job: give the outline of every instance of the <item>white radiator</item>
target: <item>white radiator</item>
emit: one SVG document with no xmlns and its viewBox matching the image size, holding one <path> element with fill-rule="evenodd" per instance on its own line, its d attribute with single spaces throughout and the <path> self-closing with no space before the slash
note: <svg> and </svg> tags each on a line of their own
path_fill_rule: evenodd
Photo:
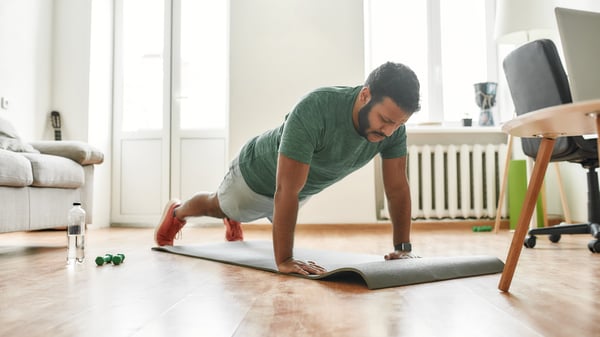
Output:
<svg viewBox="0 0 600 337">
<path fill-rule="evenodd" d="M 436 219 L 495 218 L 497 209 L 497 202 L 504 170 L 507 147 L 505 144 L 469 145 L 413 145 L 408 147 L 408 176 L 410 185 L 412 206 L 411 211 L 412 219 Z M 386 199 L 384 194 L 383 201 L 383 207 L 380 212 L 380 218 L 389 219 Z M 508 216 L 505 205 L 500 213 L 502 217 Z M 379 191 L 383 192 L 383 188 L 378 188 Z"/>
</svg>

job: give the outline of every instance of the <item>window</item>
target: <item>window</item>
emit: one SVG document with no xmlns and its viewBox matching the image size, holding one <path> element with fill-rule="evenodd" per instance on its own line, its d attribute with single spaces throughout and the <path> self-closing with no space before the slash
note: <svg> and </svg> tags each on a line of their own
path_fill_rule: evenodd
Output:
<svg viewBox="0 0 600 337">
<path fill-rule="evenodd" d="M 409 123 L 440 122 L 448 124 L 457 123 L 467 115 L 477 118 L 479 110 L 475 103 L 474 83 L 497 80 L 497 60 L 493 32 L 493 21 L 495 5 L 494 0 L 457 0 L 453 1 L 433 0 L 422 1 L 406 0 L 366 0 L 365 8 L 366 73 L 387 61 L 405 63 L 415 71 L 421 83 L 422 109 L 410 119 Z"/>
</svg>

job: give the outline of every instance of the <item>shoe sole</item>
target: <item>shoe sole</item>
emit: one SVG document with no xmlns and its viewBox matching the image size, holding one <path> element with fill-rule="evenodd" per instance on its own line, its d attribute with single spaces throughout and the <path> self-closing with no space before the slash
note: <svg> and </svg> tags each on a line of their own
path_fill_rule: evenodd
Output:
<svg viewBox="0 0 600 337">
<path fill-rule="evenodd" d="M 158 231 L 165 220 L 167 216 L 169 208 L 175 204 L 180 203 L 180 201 L 176 199 L 171 199 L 166 205 L 164 209 L 160 220 L 155 228 L 154 235 L 154 239 L 155 243 L 159 246 L 162 246 L 158 243 L 158 239 L 157 237 Z"/>
</svg>

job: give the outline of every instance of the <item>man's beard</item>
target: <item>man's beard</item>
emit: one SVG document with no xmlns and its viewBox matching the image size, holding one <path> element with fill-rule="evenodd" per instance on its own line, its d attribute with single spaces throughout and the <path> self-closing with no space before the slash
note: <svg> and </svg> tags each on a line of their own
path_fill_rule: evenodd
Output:
<svg viewBox="0 0 600 337">
<path fill-rule="evenodd" d="M 374 100 L 372 99 L 360 109 L 358 113 L 358 133 L 363 137 L 368 140 L 368 134 L 375 134 L 385 138 L 387 136 L 381 132 L 373 131 L 366 131 L 370 128 L 370 124 L 368 118 L 373 105 L 374 105 Z"/>
</svg>

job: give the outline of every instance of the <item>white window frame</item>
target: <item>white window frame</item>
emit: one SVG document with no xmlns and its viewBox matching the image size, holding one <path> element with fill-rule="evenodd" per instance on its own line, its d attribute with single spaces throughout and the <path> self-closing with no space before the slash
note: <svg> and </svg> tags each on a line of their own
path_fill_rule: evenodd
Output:
<svg viewBox="0 0 600 337">
<path fill-rule="evenodd" d="M 440 2 L 449 0 L 425 0 L 427 3 L 427 12 L 428 60 L 427 64 L 428 68 L 427 88 L 422 88 L 422 91 L 427 90 L 428 119 L 420 122 L 428 122 L 439 123 L 444 125 L 451 122 L 444 117 L 442 75 L 442 50 L 441 45 Z M 487 76 L 488 80 L 497 82 L 500 77 L 499 57 L 494 35 L 494 28 L 496 5 L 496 0 L 485 0 L 486 44 Z M 367 74 L 375 67 L 372 60 L 372 53 L 370 40 L 371 32 L 370 27 L 372 18 L 370 9 L 372 4 L 379 0 L 364 0 L 365 34 L 365 70 Z M 500 105 L 497 112 L 499 119 L 495 124 L 497 125 L 502 121 L 509 119 L 511 114 L 504 111 L 510 109 L 503 109 Z M 476 108 L 474 98 L 473 97 L 473 105 L 468 108 Z M 478 116 L 472 116 L 476 119 Z"/>
</svg>

